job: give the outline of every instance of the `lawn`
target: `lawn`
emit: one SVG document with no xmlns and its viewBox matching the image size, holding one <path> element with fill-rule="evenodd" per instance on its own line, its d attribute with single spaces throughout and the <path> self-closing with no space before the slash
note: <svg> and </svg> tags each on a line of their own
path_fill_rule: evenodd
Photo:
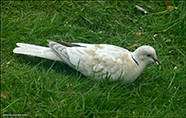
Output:
<svg viewBox="0 0 186 118">
<path fill-rule="evenodd" d="M 168 2 L 164 1 L 146 1 L 148 0 L 136 1 L 84 1 L 80 2 L 76 1 L 7 1 L 1 1 L 1 94 L 1 117 L 11 115 L 35 117 L 80 117 L 103 118 L 112 117 L 116 118 L 125 117 L 186 117 L 186 62 L 185 13 L 185 2 L 181 0 L 173 0 Z M 55 40 L 69 42 L 76 42 L 96 44 L 113 44 L 127 49 L 133 51 L 140 46 L 145 45 L 150 45 L 155 48 L 159 60 L 161 65 L 152 64 L 148 65 L 138 79 L 133 84 L 122 84 L 118 82 L 113 83 L 103 82 L 96 82 L 84 76 L 80 73 L 61 62 L 57 62 L 45 59 L 23 55 L 14 54 L 13 50 L 16 46 L 16 42 L 21 42 L 44 46 L 47 46 L 47 40 Z M 137 5 L 142 7 L 150 13 L 146 14 L 133 7 Z M 175 9 L 170 9 L 170 5 Z"/>
</svg>

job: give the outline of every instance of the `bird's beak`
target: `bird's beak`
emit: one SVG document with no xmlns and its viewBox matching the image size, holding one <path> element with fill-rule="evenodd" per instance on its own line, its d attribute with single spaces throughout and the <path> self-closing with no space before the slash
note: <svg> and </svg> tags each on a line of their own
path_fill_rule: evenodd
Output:
<svg viewBox="0 0 186 118">
<path fill-rule="evenodd" d="M 153 58 L 153 59 L 157 65 L 160 65 L 160 61 L 159 63 L 158 59 Z"/>
</svg>

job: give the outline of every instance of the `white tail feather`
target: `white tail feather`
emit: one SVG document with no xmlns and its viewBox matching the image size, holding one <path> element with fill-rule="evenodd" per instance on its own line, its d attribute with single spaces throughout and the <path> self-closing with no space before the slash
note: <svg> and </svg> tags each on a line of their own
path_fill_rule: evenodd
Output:
<svg viewBox="0 0 186 118">
<path fill-rule="evenodd" d="M 21 54 L 29 55 L 39 57 L 48 59 L 52 60 L 61 61 L 61 60 L 55 53 L 51 48 L 47 47 L 38 46 L 30 44 L 22 43 L 17 43 L 16 45 L 20 47 L 16 47 L 13 51 L 14 53 Z"/>
</svg>

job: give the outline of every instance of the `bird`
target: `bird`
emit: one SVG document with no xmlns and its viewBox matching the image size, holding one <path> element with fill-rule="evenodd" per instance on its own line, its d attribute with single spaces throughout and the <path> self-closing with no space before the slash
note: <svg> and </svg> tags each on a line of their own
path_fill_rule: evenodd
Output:
<svg viewBox="0 0 186 118">
<path fill-rule="evenodd" d="M 48 47 L 39 46 L 31 44 L 23 43 L 16 43 L 17 47 L 12 51 L 17 54 L 21 54 L 33 56 L 44 58 L 56 61 L 61 61 L 66 64 L 72 68 L 81 72 L 84 76 L 89 77 L 97 81 L 104 80 L 107 78 L 109 79 L 109 82 L 121 81 L 123 83 L 131 83 L 135 81 L 140 75 L 148 64 L 153 63 L 157 63 L 155 64 L 160 65 L 160 63 L 157 58 L 155 49 L 152 47 L 148 45 L 143 45 L 139 47 L 133 52 L 121 47 L 109 44 L 97 44 L 75 43 L 70 43 L 52 40 L 47 40 L 48 42 Z"/>
</svg>

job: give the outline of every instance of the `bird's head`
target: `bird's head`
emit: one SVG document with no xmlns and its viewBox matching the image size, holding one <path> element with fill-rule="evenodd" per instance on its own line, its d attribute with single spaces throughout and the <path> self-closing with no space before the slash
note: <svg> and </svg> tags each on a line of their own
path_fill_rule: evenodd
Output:
<svg viewBox="0 0 186 118">
<path fill-rule="evenodd" d="M 140 65 L 141 64 L 146 66 L 147 65 L 150 63 L 153 63 L 154 62 L 158 65 L 160 65 L 160 63 L 157 58 L 155 49 L 154 48 L 150 46 L 145 45 L 143 46 L 142 46 L 136 49 L 132 54 L 134 58 L 139 64 Z"/>
</svg>

